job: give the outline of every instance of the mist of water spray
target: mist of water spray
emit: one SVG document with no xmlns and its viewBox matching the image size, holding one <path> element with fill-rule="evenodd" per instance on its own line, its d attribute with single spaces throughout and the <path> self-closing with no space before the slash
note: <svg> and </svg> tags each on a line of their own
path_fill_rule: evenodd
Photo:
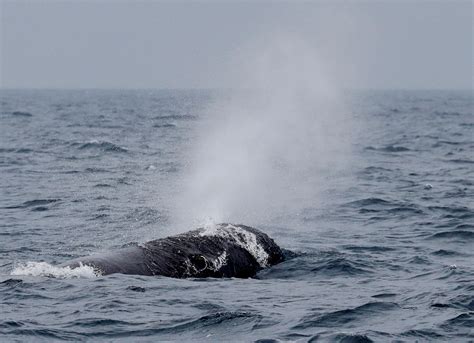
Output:
<svg viewBox="0 0 474 343">
<path fill-rule="evenodd" d="M 314 49 L 302 40 L 294 37 L 280 37 L 263 41 L 241 50 L 236 56 L 233 67 L 238 77 L 237 85 L 231 93 L 221 97 L 208 108 L 207 115 L 198 126 L 197 139 L 191 154 L 192 158 L 183 187 L 182 197 L 177 205 L 180 209 L 179 217 L 188 224 L 201 224 L 226 221 L 256 224 L 308 206 L 318 206 L 323 186 L 328 176 L 346 166 L 350 129 L 347 113 L 342 102 L 341 94 L 325 68 L 325 64 Z"/>
</svg>

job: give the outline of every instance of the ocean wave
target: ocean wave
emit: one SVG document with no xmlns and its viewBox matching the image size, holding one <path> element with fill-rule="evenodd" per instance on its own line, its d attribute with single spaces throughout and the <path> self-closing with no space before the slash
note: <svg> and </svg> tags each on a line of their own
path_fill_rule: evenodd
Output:
<svg viewBox="0 0 474 343">
<path fill-rule="evenodd" d="M 152 119 L 159 120 L 186 120 L 184 121 L 194 120 L 198 119 L 198 117 L 193 115 L 165 115 L 161 116 L 157 116 Z"/>
<path fill-rule="evenodd" d="M 261 316 L 257 314 L 253 314 L 249 312 L 244 312 L 236 311 L 234 312 L 219 312 L 203 316 L 195 320 L 179 325 L 169 328 L 173 331 L 177 331 L 201 328 L 206 327 L 212 327 L 214 326 L 232 322 L 232 325 L 236 325 L 236 321 L 239 322 L 252 321 L 257 320 L 261 318 Z"/>
<path fill-rule="evenodd" d="M 391 169 L 381 167 L 371 166 L 370 166 L 365 168 L 364 168 L 361 174 L 367 173 L 368 174 L 377 173 L 390 172 L 394 171 Z"/>
<path fill-rule="evenodd" d="M 146 291 L 146 289 L 142 287 L 138 286 L 135 286 L 131 285 L 133 286 L 129 286 L 125 289 L 135 292 L 140 292 L 142 293 Z"/>
<path fill-rule="evenodd" d="M 311 272 L 319 274 L 323 274 L 329 276 L 355 276 L 357 275 L 371 273 L 372 271 L 368 268 L 367 263 L 361 263 L 353 261 L 343 257 L 338 257 L 330 260 L 318 263 L 319 265 L 311 269 Z"/>
<path fill-rule="evenodd" d="M 430 236 L 430 238 L 437 239 L 451 239 L 466 240 L 466 239 L 470 240 L 474 239 L 474 231 L 460 230 L 453 230 L 451 231 L 445 231 L 436 233 Z"/>
<path fill-rule="evenodd" d="M 153 127 L 156 128 L 173 128 L 177 126 L 177 124 L 171 123 L 167 123 L 163 124 L 154 124 Z"/>
<path fill-rule="evenodd" d="M 465 215 L 469 215 L 469 218 L 474 215 L 474 210 L 470 209 L 469 207 L 459 206 L 428 206 L 427 209 L 431 211 L 436 212 L 440 214 L 454 215 L 457 217 Z M 448 218 L 452 218 L 450 217 L 445 217 Z"/>
<path fill-rule="evenodd" d="M 71 144 L 77 146 L 79 150 L 95 149 L 108 152 L 117 152 L 124 153 L 129 151 L 125 148 L 117 145 L 108 141 L 91 140 L 91 141 L 83 143 L 75 143 Z"/>
<path fill-rule="evenodd" d="M 413 204 L 412 207 L 406 206 L 401 206 L 388 209 L 387 212 L 392 213 L 397 213 L 395 214 L 402 213 L 422 214 L 423 214 L 423 212 L 421 209 L 417 208 L 416 208 Z"/>
<path fill-rule="evenodd" d="M 47 211 L 51 208 L 49 208 L 45 206 L 37 206 L 39 207 L 35 207 L 30 210 L 34 212 L 40 212 Z"/>
<path fill-rule="evenodd" d="M 13 152 L 23 154 L 35 152 L 40 153 L 40 151 L 36 151 L 32 149 L 26 148 L 17 148 L 19 149 L 13 148 L 9 148 L 11 149 L 0 149 L 0 152 Z"/>
<path fill-rule="evenodd" d="M 437 116 L 459 116 L 463 114 L 461 112 L 453 111 L 434 111 L 433 114 Z"/>
<path fill-rule="evenodd" d="M 72 269 L 68 266 L 66 267 L 62 267 L 54 266 L 45 262 L 36 262 L 28 261 L 28 262 L 19 264 L 11 271 L 10 275 L 15 276 L 39 276 L 70 279 L 71 278 L 93 278 L 99 276 L 96 272 L 92 267 L 88 266 L 82 265 L 76 268 Z"/>
<path fill-rule="evenodd" d="M 386 146 L 381 147 L 377 147 L 369 146 L 364 149 L 367 150 L 373 150 L 377 151 L 394 153 L 401 152 L 406 152 L 412 150 L 410 149 L 402 146 L 388 145 Z"/>
<path fill-rule="evenodd" d="M 307 342 L 310 343 L 317 342 L 321 342 L 348 343 L 370 343 L 375 342 L 365 334 L 337 333 L 335 334 L 318 334 L 310 338 Z M 277 342 L 279 341 L 274 341 Z"/>
<path fill-rule="evenodd" d="M 299 254 L 291 259 L 270 268 L 262 271 L 257 274 L 257 279 L 293 279 L 306 278 L 311 275 L 313 277 L 355 277 L 370 274 L 374 271 L 368 265 L 368 263 L 362 263 L 349 259 L 349 257 L 344 257 L 337 253 L 329 253 L 323 254 Z M 331 256 L 322 256 L 328 254 Z"/>
<path fill-rule="evenodd" d="M 376 253 L 382 253 L 395 250 L 397 249 L 391 247 L 385 246 L 363 246 L 349 245 L 345 245 L 347 246 L 343 246 L 344 249 L 349 250 L 354 252 L 367 253 L 375 252 Z"/>
<path fill-rule="evenodd" d="M 151 327 L 148 325 L 144 325 L 143 321 L 133 321 L 117 319 L 104 318 L 101 316 L 90 318 L 81 318 L 67 323 L 62 328 L 56 329 L 44 329 L 35 322 L 24 323 L 20 321 L 16 321 L 0 322 L 0 327 L 11 328 L 10 334 L 40 337 L 51 339 L 72 340 L 80 340 L 80 337 L 84 338 L 84 331 L 94 331 L 87 336 L 91 337 L 111 339 L 126 338 L 135 340 L 139 337 L 145 337 L 159 334 L 164 335 L 169 335 L 192 332 L 199 333 L 199 337 L 203 334 L 209 337 L 208 333 L 217 328 L 221 330 L 236 328 L 247 323 L 251 325 L 258 324 L 261 320 L 261 316 L 247 312 L 219 312 L 203 316 L 175 325 L 165 325 L 157 323 Z"/>
<path fill-rule="evenodd" d="M 451 183 L 460 184 L 464 186 L 473 186 L 474 184 L 474 182 L 472 180 L 468 179 L 454 179 L 456 180 L 452 180 Z"/>
<path fill-rule="evenodd" d="M 115 187 L 111 185 L 106 183 L 100 183 L 96 184 L 92 187 L 99 188 L 111 188 Z"/>
<path fill-rule="evenodd" d="M 449 162 L 459 164 L 474 164 L 474 160 L 467 159 L 463 159 L 462 158 L 458 159 L 451 159 L 446 161 Z"/>
<path fill-rule="evenodd" d="M 123 326 L 130 326 L 137 325 L 141 324 L 128 321 L 112 319 L 108 318 L 82 318 L 69 322 L 65 327 L 77 327 L 90 328 L 99 327 L 116 326 L 114 325 Z"/>
<path fill-rule="evenodd" d="M 167 218 L 165 214 L 155 209 L 148 207 L 138 207 L 133 210 L 125 215 L 125 219 L 131 221 L 136 222 L 140 222 L 146 224 L 156 224 L 165 221 Z"/>
<path fill-rule="evenodd" d="M 442 324 L 443 327 L 458 327 L 466 329 L 464 330 L 469 330 L 469 328 L 473 328 L 474 326 L 474 312 L 465 312 L 467 313 L 462 313 L 457 316 L 450 319 L 449 319 Z"/>
<path fill-rule="evenodd" d="M 10 113 L 14 116 L 27 117 L 31 117 L 34 115 L 29 112 L 23 111 L 14 111 Z"/>
<path fill-rule="evenodd" d="M 317 313 L 303 317 L 297 325 L 292 328 L 295 329 L 304 329 L 314 327 L 338 327 L 357 320 L 365 320 L 371 316 L 386 316 L 388 311 L 401 308 L 398 304 L 391 302 L 370 302 L 357 307 L 325 313 Z"/>
<path fill-rule="evenodd" d="M 40 340 L 49 341 L 53 340 L 68 341 L 77 341 L 84 340 L 80 333 L 69 332 L 61 329 L 52 329 L 40 327 L 41 328 L 30 328 L 29 326 L 32 324 L 38 324 L 36 323 L 32 323 L 29 321 L 25 323 L 24 321 L 10 321 L 6 322 L 0 322 L 0 327 L 10 328 L 10 331 L 4 331 L 3 335 L 23 336 L 28 338 L 22 340 L 31 341 L 42 341 Z M 35 337 L 30 340 L 31 337 Z"/>
<path fill-rule="evenodd" d="M 352 201 L 343 205 L 348 206 L 359 207 L 370 206 L 374 206 L 372 205 L 379 206 L 391 206 L 396 203 L 394 203 L 390 201 L 379 198 L 370 197 L 372 198 L 368 198 Z"/>
<path fill-rule="evenodd" d="M 416 338 L 418 342 L 418 339 L 422 339 L 428 341 L 435 339 L 440 339 L 444 337 L 444 336 L 438 333 L 431 329 L 411 329 L 400 333 L 400 336 L 403 337 Z"/>
<path fill-rule="evenodd" d="M 14 148 L 0 148 L 0 153 L 5 153 L 14 152 L 18 149 Z"/>
<path fill-rule="evenodd" d="M 108 218 L 111 216 L 107 214 L 102 213 L 104 214 L 100 214 L 96 215 L 89 219 L 87 220 L 105 220 L 103 219 Z"/>
<path fill-rule="evenodd" d="M 0 285 L 5 286 L 10 288 L 14 288 L 18 286 L 23 283 L 23 280 L 19 279 L 10 278 L 10 279 L 5 280 L 1 282 L 0 281 Z"/>
<path fill-rule="evenodd" d="M 343 204 L 343 207 L 352 207 L 358 209 L 358 213 L 363 214 L 379 213 L 386 214 L 389 218 L 394 216 L 401 217 L 412 216 L 424 214 L 424 211 L 418 206 L 412 203 L 405 203 L 393 201 L 386 200 L 379 198 L 365 198 L 367 199 L 362 199 Z M 376 220 L 382 220 L 388 218 L 382 216 L 370 218 Z"/>
<path fill-rule="evenodd" d="M 61 199 L 33 199 L 35 200 L 26 201 L 21 204 L 17 205 L 2 207 L 5 209 L 11 209 L 28 208 L 33 207 L 40 208 L 39 211 L 42 208 L 47 208 L 43 206 L 46 205 L 54 203 L 61 201 Z"/>
<path fill-rule="evenodd" d="M 446 140 L 440 140 L 431 146 L 434 147 L 439 147 L 443 145 L 453 145 L 455 146 L 465 144 L 469 142 L 448 141 Z"/>
<path fill-rule="evenodd" d="M 440 249 L 431 253 L 432 255 L 448 257 L 453 256 L 462 256 L 465 254 L 458 253 L 460 252 L 444 249 Z"/>
<path fill-rule="evenodd" d="M 474 229 L 474 225 L 468 224 L 460 224 L 456 226 L 455 229 L 456 230 L 457 230 Z"/>
<path fill-rule="evenodd" d="M 474 311 L 474 296 L 472 295 L 467 294 L 463 294 L 450 299 L 444 302 L 435 302 L 431 304 L 431 307 L 440 308 L 453 308 L 470 311 Z"/>
<path fill-rule="evenodd" d="M 397 296 L 399 294 L 395 293 L 381 293 L 377 294 L 371 296 L 374 298 L 379 299 L 392 298 Z"/>
<path fill-rule="evenodd" d="M 83 172 L 88 173 L 106 173 L 110 172 L 109 170 L 102 168 L 93 167 L 89 167 L 83 170 L 85 171 Z"/>
<path fill-rule="evenodd" d="M 474 311 L 474 295 L 470 294 L 464 294 L 457 296 L 449 300 L 450 303 L 453 307 L 461 309 L 470 311 Z"/>
</svg>

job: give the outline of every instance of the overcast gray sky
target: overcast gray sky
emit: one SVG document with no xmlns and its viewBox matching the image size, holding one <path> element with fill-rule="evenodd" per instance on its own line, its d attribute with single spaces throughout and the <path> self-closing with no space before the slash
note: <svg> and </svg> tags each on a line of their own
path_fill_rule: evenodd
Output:
<svg viewBox="0 0 474 343">
<path fill-rule="evenodd" d="M 473 10 L 471 1 L 400 1 L 276 2 L 209 2 L 111 1 L 1 1 L 1 87 L 8 88 L 201 88 L 232 87 L 236 51 L 251 45 L 258 38 L 288 33 L 305 40 L 323 56 L 345 87 L 366 88 L 472 88 L 473 54 Z"/>
</svg>

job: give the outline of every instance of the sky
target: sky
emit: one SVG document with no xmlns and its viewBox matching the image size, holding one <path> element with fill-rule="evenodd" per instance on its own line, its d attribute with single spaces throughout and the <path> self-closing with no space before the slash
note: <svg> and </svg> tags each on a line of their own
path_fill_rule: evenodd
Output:
<svg viewBox="0 0 474 343">
<path fill-rule="evenodd" d="M 312 1 L 308 2 L 228 1 L 176 2 L 154 1 L 43 1 L 1 0 L 0 88 L 230 88 L 242 86 L 237 80 L 242 60 L 247 58 L 246 64 L 252 63 L 251 55 L 279 36 L 303 41 L 320 55 L 321 65 L 345 88 L 394 89 L 473 89 L 473 6 L 471 1 Z"/>
</svg>

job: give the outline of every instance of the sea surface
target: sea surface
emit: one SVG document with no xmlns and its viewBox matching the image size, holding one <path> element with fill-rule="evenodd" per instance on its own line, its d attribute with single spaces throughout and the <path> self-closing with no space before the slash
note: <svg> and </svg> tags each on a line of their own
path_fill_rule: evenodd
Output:
<svg viewBox="0 0 474 343">
<path fill-rule="evenodd" d="M 55 265 L 77 257 L 173 234 L 173 211 L 170 202 L 186 173 L 188 153 L 199 135 L 194 128 L 202 121 L 207 104 L 217 95 L 212 90 L 1 90 L 0 142 L 0 342 L 69 340 L 76 341 L 329 341 L 333 342 L 440 341 L 466 342 L 474 339 L 474 129 L 473 96 L 471 91 L 365 91 L 351 94 L 351 116 L 357 125 L 351 145 L 350 167 L 326 177 L 313 205 L 247 223 L 266 232 L 284 248 L 292 250 L 297 256 L 247 279 L 182 279 L 125 275 L 95 276 L 65 271 Z"/>
</svg>

